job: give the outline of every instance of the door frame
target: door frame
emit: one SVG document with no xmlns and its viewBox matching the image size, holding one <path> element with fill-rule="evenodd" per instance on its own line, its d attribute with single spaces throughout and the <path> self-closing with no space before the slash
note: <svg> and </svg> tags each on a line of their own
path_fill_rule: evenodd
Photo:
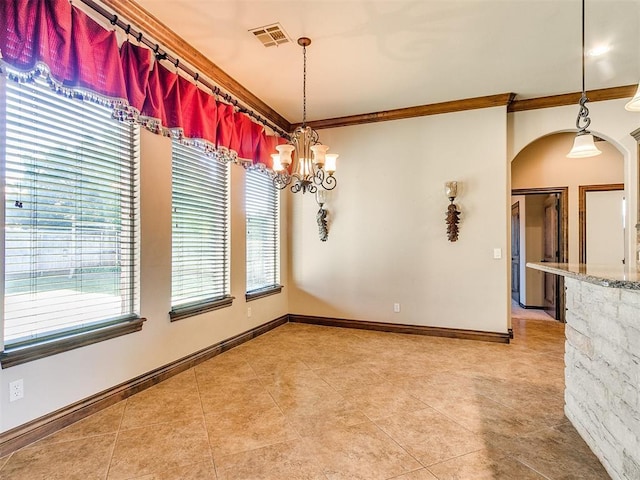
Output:
<svg viewBox="0 0 640 480">
<path fill-rule="evenodd" d="M 516 301 L 521 305 L 520 298 L 521 283 L 520 274 L 521 263 L 520 252 L 520 235 L 519 231 L 520 225 L 520 208 L 519 201 L 517 201 L 511 205 L 511 256 L 510 254 L 511 262 L 511 272 L 512 277 L 511 286 L 511 298 Z M 513 264 L 514 264 L 513 259 L 514 258 L 513 253 L 514 244 L 513 239 L 514 235 L 514 231 L 518 231 L 517 238 L 518 242 L 516 242 L 518 250 L 517 275 L 517 292 L 514 293 L 513 286 L 514 285 L 513 278 L 514 273 Z M 518 229 L 516 230 L 513 229 L 513 222 L 515 216 L 517 216 L 518 222 Z M 513 297 L 515 293 L 517 293 L 517 299 Z M 515 211 L 518 215 L 513 215 Z"/>
<path fill-rule="evenodd" d="M 511 189 L 511 196 L 521 195 L 546 194 L 558 194 L 559 206 L 560 227 L 558 232 L 559 238 L 558 246 L 559 248 L 559 259 L 560 263 L 568 263 L 568 186 L 563 187 L 545 187 L 533 188 Z M 564 276 L 558 276 L 558 283 L 556 291 L 557 321 L 566 322 L 566 303 L 564 283 Z"/>
<path fill-rule="evenodd" d="M 587 192 L 600 191 L 615 191 L 624 190 L 625 184 L 623 183 L 618 183 L 614 184 L 588 185 L 580 185 L 579 188 L 579 263 L 583 264 L 586 263 L 586 196 Z M 627 253 L 625 247 L 625 255 Z"/>
</svg>

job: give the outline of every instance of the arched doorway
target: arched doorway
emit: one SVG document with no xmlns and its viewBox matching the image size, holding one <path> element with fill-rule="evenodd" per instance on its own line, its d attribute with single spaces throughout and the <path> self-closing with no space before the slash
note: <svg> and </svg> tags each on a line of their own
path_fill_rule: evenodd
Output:
<svg viewBox="0 0 640 480">
<path fill-rule="evenodd" d="M 624 184 L 624 156 L 611 142 L 601 139 L 596 143 L 603 155 L 584 159 L 567 159 L 566 154 L 570 149 L 575 133 L 558 132 L 537 139 L 526 146 L 516 155 L 511 165 L 512 205 L 517 203 L 520 214 L 519 243 L 518 248 L 511 247 L 518 253 L 518 269 L 520 286 L 511 285 L 519 290 L 517 301 L 523 308 L 545 308 L 555 319 L 564 320 L 564 290 L 556 277 L 525 268 L 526 262 L 553 261 L 579 263 L 588 239 L 584 234 L 584 220 L 588 213 L 584 198 L 585 192 L 605 192 L 610 185 L 616 188 Z M 621 211 L 616 214 L 620 221 L 620 233 L 606 228 L 603 234 L 617 234 L 622 243 L 626 237 Z M 593 205 L 597 204 L 595 195 L 591 195 Z M 623 245 L 621 251 L 623 255 L 626 250 Z"/>
</svg>

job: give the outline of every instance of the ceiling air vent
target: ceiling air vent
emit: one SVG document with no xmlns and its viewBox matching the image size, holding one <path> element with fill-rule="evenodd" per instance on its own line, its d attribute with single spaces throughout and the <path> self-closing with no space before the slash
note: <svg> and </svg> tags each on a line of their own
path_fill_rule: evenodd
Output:
<svg viewBox="0 0 640 480">
<path fill-rule="evenodd" d="M 277 46 L 286 43 L 290 41 L 287 35 L 279 23 L 269 25 L 249 30 L 252 33 L 258 38 L 265 47 Z"/>
</svg>

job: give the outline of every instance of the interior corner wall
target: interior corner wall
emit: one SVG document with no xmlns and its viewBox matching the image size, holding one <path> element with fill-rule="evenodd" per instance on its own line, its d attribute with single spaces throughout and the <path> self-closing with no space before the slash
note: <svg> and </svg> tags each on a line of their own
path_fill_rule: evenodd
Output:
<svg viewBox="0 0 640 480">
<path fill-rule="evenodd" d="M 322 141 L 340 155 L 337 174 L 338 184 L 326 205 L 329 221 L 329 241 L 320 242 L 316 222 L 317 207 L 313 196 L 297 194 L 291 209 L 289 297 L 291 313 L 349 319 L 501 332 L 507 332 L 510 300 L 508 247 L 510 210 L 509 167 L 506 157 L 506 107 L 484 109 L 324 130 L 319 132 Z M 462 211 L 458 242 L 448 242 L 445 219 L 448 202 L 444 192 L 444 182 L 458 180 L 459 193 L 456 203 Z M 500 249 L 503 258 L 494 259 L 494 249 Z M 394 303 L 400 303 L 400 312 L 394 313 Z"/>
<path fill-rule="evenodd" d="M 133 378 L 284 315 L 288 314 L 288 290 L 284 289 L 280 294 L 251 301 L 252 316 L 248 318 L 245 297 L 245 243 L 244 168 L 231 164 L 230 241 L 230 267 L 231 295 L 235 298 L 232 306 L 173 322 L 169 321 L 171 286 L 171 140 L 142 129 L 141 133 L 140 204 L 140 253 L 141 315 L 147 319 L 141 331 L 9 368 L 0 371 L 0 382 L 3 386 L 17 379 L 24 379 L 25 397 L 19 401 L 9 403 L 7 394 L 0 397 L 0 431 L 5 431 Z M 287 195 L 281 195 L 281 251 L 287 252 Z M 287 254 L 282 253 L 281 282 L 288 285 Z"/>
</svg>

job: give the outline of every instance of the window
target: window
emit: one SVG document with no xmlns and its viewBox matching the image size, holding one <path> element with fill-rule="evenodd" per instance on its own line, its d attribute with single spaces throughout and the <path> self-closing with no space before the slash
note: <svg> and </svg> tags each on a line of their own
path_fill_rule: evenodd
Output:
<svg viewBox="0 0 640 480">
<path fill-rule="evenodd" d="M 135 312 L 137 308 L 136 267 L 136 223 L 135 174 L 138 149 L 138 127 L 113 120 L 111 109 L 89 102 L 71 98 L 53 92 L 44 78 L 37 78 L 32 82 L 5 81 L 4 113 L 0 125 L 5 132 L 3 173 L 5 185 L 4 234 L 4 338 L 3 368 L 14 351 L 32 351 L 39 359 L 37 345 L 51 350 L 52 339 L 67 343 L 67 349 L 98 341 L 81 334 L 99 331 L 96 338 L 104 339 L 141 329 Z M 108 329 L 119 324 L 121 329 Z"/>
<path fill-rule="evenodd" d="M 278 293 L 281 289 L 278 276 L 279 272 L 279 254 L 278 241 L 279 219 L 278 215 L 279 207 L 279 199 L 278 192 L 267 174 L 259 170 L 248 170 L 246 174 L 246 191 L 245 195 L 246 211 L 246 256 L 247 280 L 246 291 L 248 300 L 273 293 Z"/>
<path fill-rule="evenodd" d="M 229 294 L 228 222 L 229 208 L 228 163 L 222 163 L 208 156 L 200 149 L 182 144 L 174 140 L 173 144 L 172 243 L 172 309 L 170 316 L 172 321 L 192 315 L 230 305 L 232 300 Z"/>
</svg>

